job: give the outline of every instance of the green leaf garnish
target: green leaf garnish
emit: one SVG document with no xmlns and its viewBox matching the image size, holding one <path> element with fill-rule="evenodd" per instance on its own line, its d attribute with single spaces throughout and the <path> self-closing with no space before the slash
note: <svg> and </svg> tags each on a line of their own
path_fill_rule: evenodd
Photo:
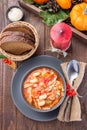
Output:
<svg viewBox="0 0 87 130">
<path fill-rule="evenodd" d="M 65 20 L 69 17 L 69 12 L 66 12 L 60 9 L 57 13 L 53 14 L 48 11 L 42 11 L 41 10 L 40 15 L 43 19 L 43 22 L 49 26 L 52 25 L 56 24 L 57 22 L 61 22 Z"/>
<path fill-rule="evenodd" d="M 1 54 L 0 55 L 0 59 L 6 58 L 7 57 Z"/>
<path fill-rule="evenodd" d="M 23 0 L 23 1 L 28 3 L 33 4 L 35 2 L 32 0 Z"/>
</svg>

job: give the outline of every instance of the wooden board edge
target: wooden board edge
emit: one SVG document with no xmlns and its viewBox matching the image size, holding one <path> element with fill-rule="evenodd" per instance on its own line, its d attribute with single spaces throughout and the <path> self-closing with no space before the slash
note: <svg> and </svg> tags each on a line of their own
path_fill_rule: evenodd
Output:
<svg viewBox="0 0 87 130">
<path fill-rule="evenodd" d="M 39 15 L 39 13 L 41 10 L 33 5 L 31 4 L 29 4 L 25 2 L 22 0 L 18 0 L 19 5 L 24 8 L 30 11 L 31 11 L 36 14 Z"/>
<path fill-rule="evenodd" d="M 87 35 L 86 35 L 83 33 L 79 31 L 73 27 L 70 26 L 72 30 L 72 31 L 74 34 L 75 35 L 81 37 L 79 38 L 84 38 L 82 39 L 86 41 L 87 39 Z"/>
<path fill-rule="evenodd" d="M 18 0 L 20 6 L 30 11 L 32 11 L 32 12 L 40 17 L 39 14 L 39 13 L 41 10 L 33 5 L 27 3 L 22 0 Z M 85 42 L 87 39 L 87 35 L 81 32 L 73 27 L 70 26 L 74 35 L 79 37 L 79 38 L 84 40 Z"/>
</svg>

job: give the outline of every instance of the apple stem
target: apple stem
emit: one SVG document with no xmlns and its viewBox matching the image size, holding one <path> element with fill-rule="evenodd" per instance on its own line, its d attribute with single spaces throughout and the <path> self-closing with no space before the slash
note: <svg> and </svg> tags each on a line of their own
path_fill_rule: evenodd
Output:
<svg viewBox="0 0 87 130">
<path fill-rule="evenodd" d="M 64 32 L 61 28 L 59 31 L 58 29 L 58 34 L 62 34 Z"/>
</svg>

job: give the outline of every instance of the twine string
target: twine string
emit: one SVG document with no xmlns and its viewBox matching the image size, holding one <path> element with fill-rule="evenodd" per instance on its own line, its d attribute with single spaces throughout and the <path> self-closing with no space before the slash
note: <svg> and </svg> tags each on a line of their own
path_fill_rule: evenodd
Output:
<svg viewBox="0 0 87 130">
<path fill-rule="evenodd" d="M 70 84 L 67 83 L 66 86 L 66 95 L 70 97 L 76 96 L 76 95 L 80 98 L 82 98 L 82 96 L 78 94 L 78 92 L 73 88 L 75 87 L 70 87 Z"/>
<path fill-rule="evenodd" d="M 56 48 L 53 46 L 51 41 L 50 40 L 51 46 L 52 47 L 43 51 L 48 51 L 57 52 L 59 54 L 64 56 L 65 57 L 69 54 L 63 50 Z"/>
</svg>

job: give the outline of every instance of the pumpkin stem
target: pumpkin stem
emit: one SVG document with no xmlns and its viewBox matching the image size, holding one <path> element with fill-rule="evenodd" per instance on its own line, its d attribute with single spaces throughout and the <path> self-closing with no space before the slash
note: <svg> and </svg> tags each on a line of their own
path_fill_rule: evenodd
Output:
<svg viewBox="0 0 87 130">
<path fill-rule="evenodd" d="M 87 5 L 83 13 L 85 15 L 87 15 Z"/>
</svg>

